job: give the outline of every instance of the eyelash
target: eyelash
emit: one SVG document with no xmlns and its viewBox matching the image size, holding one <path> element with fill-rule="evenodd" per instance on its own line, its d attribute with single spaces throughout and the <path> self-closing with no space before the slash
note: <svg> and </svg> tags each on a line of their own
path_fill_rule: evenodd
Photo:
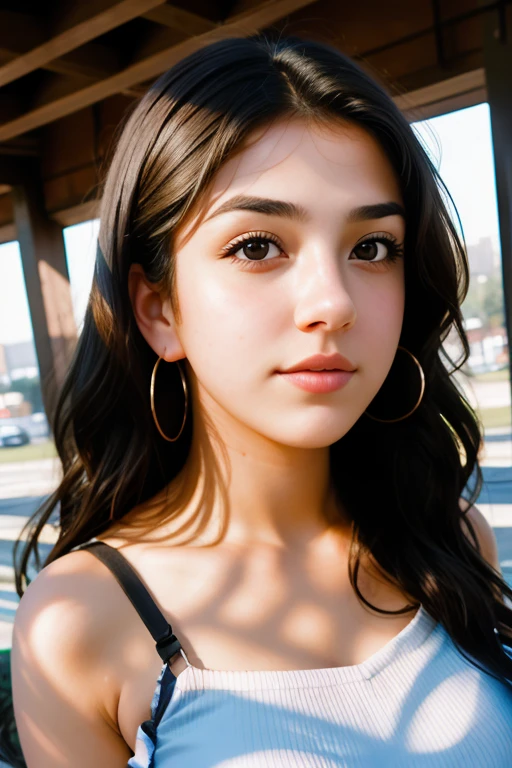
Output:
<svg viewBox="0 0 512 768">
<path fill-rule="evenodd" d="M 223 258 L 230 257 L 230 262 L 239 264 L 241 269 L 249 270 L 260 269 L 259 264 L 267 264 L 275 259 L 255 261 L 241 259 L 233 254 L 249 242 L 257 242 L 272 243 L 282 249 L 282 247 L 277 237 L 268 233 L 258 232 L 250 232 L 236 240 L 222 249 Z M 388 248 L 388 252 L 385 258 L 378 261 L 368 261 L 363 259 L 359 259 L 360 262 L 367 264 L 375 268 L 381 265 L 389 264 L 394 262 L 404 254 L 403 245 L 399 244 L 396 238 L 388 233 L 376 233 L 368 237 L 357 242 L 354 248 L 364 243 L 378 243 L 385 244 Z"/>
</svg>

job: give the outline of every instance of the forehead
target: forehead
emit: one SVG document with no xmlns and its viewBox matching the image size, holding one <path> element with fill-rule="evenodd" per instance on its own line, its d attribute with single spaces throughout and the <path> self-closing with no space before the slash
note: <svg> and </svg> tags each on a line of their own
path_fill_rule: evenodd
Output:
<svg viewBox="0 0 512 768">
<path fill-rule="evenodd" d="M 259 195 L 299 203 L 310 211 L 325 215 L 361 205 L 394 200 L 401 203 L 402 198 L 398 179 L 385 153 L 374 137 L 357 124 L 334 120 L 328 124 L 318 124 L 299 119 L 284 119 L 259 129 L 251 134 L 239 151 L 224 164 L 195 207 L 195 211 L 186 230 L 190 231 L 225 201 L 237 194 Z"/>
</svg>

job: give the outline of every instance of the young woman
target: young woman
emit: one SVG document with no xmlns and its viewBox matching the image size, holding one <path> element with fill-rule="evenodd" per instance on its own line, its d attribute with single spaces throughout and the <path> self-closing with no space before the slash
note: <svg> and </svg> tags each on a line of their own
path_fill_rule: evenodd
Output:
<svg viewBox="0 0 512 768">
<path fill-rule="evenodd" d="M 450 375 L 469 354 L 459 309 L 469 280 L 465 252 L 446 207 L 439 178 L 415 134 L 387 94 L 351 61 L 329 46 L 298 38 L 222 40 L 192 54 L 162 76 L 135 107 L 120 134 L 104 185 L 96 270 L 86 318 L 55 421 L 55 436 L 64 471 L 62 483 L 40 511 L 17 575 L 20 593 L 29 555 L 44 524 L 59 504 L 60 538 L 21 600 L 13 632 L 12 674 L 16 723 L 28 768 L 133 768 L 439 766 L 502 768 L 512 765 L 511 591 L 500 574 L 493 531 L 472 504 L 480 490 L 478 422 Z M 442 342 L 453 327 L 460 336 L 463 356 L 455 366 L 443 354 Z"/>
</svg>

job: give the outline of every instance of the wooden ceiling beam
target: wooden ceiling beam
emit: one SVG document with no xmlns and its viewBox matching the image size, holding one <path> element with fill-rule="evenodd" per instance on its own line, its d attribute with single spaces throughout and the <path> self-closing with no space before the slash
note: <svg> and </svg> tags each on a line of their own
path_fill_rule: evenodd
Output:
<svg viewBox="0 0 512 768">
<path fill-rule="evenodd" d="M 450 111 L 445 107 L 450 104 L 456 104 L 460 102 L 465 106 L 474 103 L 479 103 L 486 100 L 486 75 L 484 67 L 479 68 L 435 83 L 434 84 L 392 97 L 395 103 L 411 120 L 425 119 L 439 113 L 443 110 Z"/>
<path fill-rule="evenodd" d="M 267 0 L 250 11 L 231 17 L 211 30 L 183 41 L 150 56 L 127 67 L 115 75 L 46 103 L 0 126 L 0 141 L 4 141 L 49 123 L 108 97 L 119 93 L 159 75 L 185 56 L 215 40 L 237 35 L 248 36 L 301 8 L 311 4 L 315 0 Z"/>
<path fill-rule="evenodd" d="M 86 79 L 90 82 L 96 82 L 113 75 L 119 69 L 118 58 L 113 51 L 105 46 L 94 43 L 90 43 L 64 56 L 50 62 L 42 68 L 55 74 L 71 77 L 77 77 Z M 140 97 L 144 91 L 136 87 L 124 89 L 123 94 L 136 98 Z"/>
<path fill-rule="evenodd" d="M 114 5 L 78 23 L 0 67 L 0 86 L 5 85 L 39 68 L 44 67 L 47 63 L 64 55 L 119 26 L 162 4 L 165 0 L 122 0 Z"/>
<path fill-rule="evenodd" d="M 46 62 L 40 68 L 60 74 L 71 75 L 82 75 L 98 79 L 102 79 L 111 75 L 119 70 L 119 58 L 115 51 L 95 42 L 85 44 L 78 49 Z M 40 46 L 45 40 L 44 32 L 38 19 L 27 14 L 0 10 L 0 65 L 7 64 L 23 56 L 28 50 Z"/>
<path fill-rule="evenodd" d="M 4 93 L 0 92 L 0 121 L 6 122 L 14 119 L 18 116 L 20 111 L 23 107 L 23 103 L 16 94 L 12 92 L 8 93 Z"/>
<path fill-rule="evenodd" d="M 53 73 L 72 76 L 77 75 L 97 80 L 113 75 L 120 67 L 119 57 L 113 49 L 95 42 L 91 42 L 84 45 L 79 48 L 46 63 L 42 68 Z"/>
<path fill-rule="evenodd" d="M 40 143 L 37 138 L 26 136 L 21 136 L 9 142 L 0 143 L 0 164 L 2 155 L 7 155 L 25 157 L 34 157 L 39 156 L 41 152 Z"/>
<path fill-rule="evenodd" d="M 165 4 L 154 8 L 147 12 L 142 14 L 143 18 L 178 31 L 189 37 L 205 33 L 220 25 L 196 14 Z"/>
<path fill-rule="evenodd" d="M 80 78 L 87 81 L 84 85 L 104 79 L 116 73 L 119 67 L 114 65 L 114 52 L 101 45 L 90 43 L 71 53 L 47 63 L 42 69 L 51 73 L 69 77 Z M 0 61 L 5 62 L 16 58 L 19 54 L 0 48 Z M 121 92 L 136 99 L 143 94 L 144 88 L 132 87 Z M 0 93 L 0 120 L 12 119 L 14 115 L 7 118 L 5 108 L 1 106 L 2 97 Z"/>
<path fill-rule="evenodd" d="M 14 50 L 16 55 L 23 54 L 44 43 L 47 36 L 45 30 L 42 26 L 41 21 L 34 16 L 24 13 L 0 9 L 0 52 L 4 49 L 8 51 Z"/>
<path fill-rule="evenodd" d="M 105 46 L 94 43 L 89 43 L 77 50 L 72 51 L 68 54 L 48 62 L 40 68 L 57 74 L 82 76 L 94 79 L 103 79 L 117 72 L 119 68 L 118 58 L 115 52 Z M 22 53 L 11 44 L 7 47 L 4 43 L 0 48 L 0 64 L 6 64 L 20 57 Z"/>
</svg>

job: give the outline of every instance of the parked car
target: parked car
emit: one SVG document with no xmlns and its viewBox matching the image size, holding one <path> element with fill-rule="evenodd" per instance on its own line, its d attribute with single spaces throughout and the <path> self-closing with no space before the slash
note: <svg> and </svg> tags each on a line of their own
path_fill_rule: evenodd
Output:
<svg viewBox="0 0 512 768">
<path fill-rule="evenodd" d="M 30 437 L 27 431 L 19 426 L 13 425 L 0 425 L 0 447 L 10 447 L 26 445 L 30 442 Z"/>
</svg>

